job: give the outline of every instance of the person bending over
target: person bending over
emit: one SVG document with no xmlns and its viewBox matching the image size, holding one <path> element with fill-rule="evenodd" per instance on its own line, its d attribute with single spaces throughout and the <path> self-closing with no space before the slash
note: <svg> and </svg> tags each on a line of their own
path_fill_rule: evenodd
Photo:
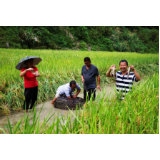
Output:
<svg viewBox="0 0 160 160">
<path fill-rule="evenodd" d="M 80 92 L 81 89 L 77 82 L 73 80 L 71 82 L 63 85 L 59 87 L 58 88 L 56 92 L 55 98 L 52 100 L 51 104 L 54 104 L 55 100 L 59 97 L 63 95 L 64 95 L 68 98 L 76 98 Z M 74 95 L 72 95 L 75 90 L 76 89 L 77 89 L 77 93 Z"/>
</svg>

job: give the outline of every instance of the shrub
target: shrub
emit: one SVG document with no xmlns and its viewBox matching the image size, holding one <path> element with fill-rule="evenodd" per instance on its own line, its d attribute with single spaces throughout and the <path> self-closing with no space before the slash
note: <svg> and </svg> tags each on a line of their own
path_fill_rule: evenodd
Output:
<svg viewBox="0 0 160 160">
<path fill-rule="evenodd" d="M 80 41 L 79 46 L 78 46 L 80 50 L 86 51 L 87 50 L 88 50 L 86 42 L 82 41 Z"/>
<path fill-rule="evenodd" d="M 28 49 L 29 48 L 27 44 L 23 44 L 22 47 L 24 49 Z"/>
<path fill-rule="evenodd" d="M 51 42 L 50 41 L 49 46 L 51 49 L 56 49 L 56 45 L 55 42 Z"/>
<path fill-rule="evenodd" d="M 109 51 L 113 52 L 114 50 L 112 44 L 109 49 Z"/>
<path fill-rule="evenodd" d="M 2 42 L 0 42 L 0 48 L 6 48 L 6 43 Z"/>
<path fill-rule="evenodd" d="M 155 49 L 154 48 L 150 48 L 149 51 L 149 53 L 156 53 Z"/>
<path fill-rule="evenodd" d="M 15 46 L 15 48 L 21 49 L 22 48 L 20 43 L 16 43 Z"/>
<path fill-rule="evenodd" d="M 47 47 L 45 46 L 40 46 L 40 49 L 47 49 Z"/>
<path fill-rule="evenodd" d="M 96 45 L 92 45 L 94 46 L 91 46 L 91 50 L 94 51 L 100 51 L 100 47 Z"/>
</svg>

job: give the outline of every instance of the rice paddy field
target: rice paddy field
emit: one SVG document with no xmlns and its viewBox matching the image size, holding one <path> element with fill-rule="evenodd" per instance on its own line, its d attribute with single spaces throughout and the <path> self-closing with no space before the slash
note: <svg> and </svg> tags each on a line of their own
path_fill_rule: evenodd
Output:
<svg viewBox="0 0 160 160">
<path fill-rule="evenodd" d="M 24 102 L 24 79 L 19 76 L 20 72 L 15 67 L 22 58 L 26 56 L 37 56 L 43 59 L 37 67 L 41 76 L 37 78 L 39 86 L 38 97 L 38 104 L 53 98 L 55 95 L 56 89 L 61 85 L 67 83 L 72 80 L 76 80 L 82 88 L 81 77 L 81 69 L 84 64 L 83 59 L 87 56 L 91 58 L 92 63 L 98 67 L 101 79 L 101 87 L 114 83 L 114 81 L 106 77 L 106 72 L 112 64 L 115 64 L 118 68 L 120 60 L 125 59 L 129 62 L 129 65 L 134 65 L 135 69 L 140 75 L 143 80 L 133 87 L 132 92 L 127 95 L 123 101 L 119 101 L 116 96 L 115 96 L 110 99 L 105 96 L 97 97 L 94 104 L 92 101 L 86 103 L 82 110 L 78 110 L 72 113 L 65 118 L 54 117 L 52 125 L 47 123 L 52 116 L 50 115 L 42 122 L 39 121 L 39 115 L 37 115 L 35 110 L 29 114 L 33 114 L 33 119 L 31 124 L 30 121 L 30 115 L 26 114 L 15 126 L 11 125 L 8 118 L 8 132 L 4 131 L 4 129 L 0 128 L 1 132 L 6 133 L 44 133 L 79 134 L 132 134 L 142 133 L 147 134 L 159 134 L 159 54 L 146 54 L 114 52 L 86 51 L 53 50 L 38 50 L 0 49 L 0 115 L 6 115 L 21 110 Z M 70 120 L 73 118 L 74 116 L 74 120 Z"/>
</svg>

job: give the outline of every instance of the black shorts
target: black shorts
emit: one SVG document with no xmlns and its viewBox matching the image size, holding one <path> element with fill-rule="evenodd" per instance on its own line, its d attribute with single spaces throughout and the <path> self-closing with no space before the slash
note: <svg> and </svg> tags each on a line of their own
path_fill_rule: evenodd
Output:
<svg viewBox="0 0 160 160">
<path fill-rule="evenodd" d="M 93 94 L 93 99 L 92 99 L 94 102 L 96 95 L 96 89 L 95 88 L 91 88 L 91 89 L 86 90 L 88 91 L 84 90 L 84 100 L 90 100 L 90 99 L 92 96 Z"/>
</svg>

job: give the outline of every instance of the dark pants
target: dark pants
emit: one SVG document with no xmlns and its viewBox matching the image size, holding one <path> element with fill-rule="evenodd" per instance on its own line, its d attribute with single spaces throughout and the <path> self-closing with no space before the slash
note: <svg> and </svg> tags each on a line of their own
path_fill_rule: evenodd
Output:
<svg viewBox="0 0 160 160">
<path fill-rule="evenodd" d="M 25 96 L 24 107 L 23 105 L 24 109 L 28 110 L 28 109 L 32 109 L 34 105 L 34 104 L 37 100 L 38 90 L 38 85 L 37 87 L 29 88 L 25 88 L 24 94 Z M 30 108 L 29 107 L 30 104 Z"/>
<path fill-rule="evenodd" d="M 86 90 L 88 91 L 84 90 L 84 100 L 87 100 L 85 99 L 89 100 L 90 100 L 90 99 L 93 94 L 93 99 L 92 99 L 94 102 L 96 95 L 96 89 L 95 88 L 91 88 L 91 89 Z M 87 93 L 88 93 L 88 94 L 87 95 Z"/>
</svg>

